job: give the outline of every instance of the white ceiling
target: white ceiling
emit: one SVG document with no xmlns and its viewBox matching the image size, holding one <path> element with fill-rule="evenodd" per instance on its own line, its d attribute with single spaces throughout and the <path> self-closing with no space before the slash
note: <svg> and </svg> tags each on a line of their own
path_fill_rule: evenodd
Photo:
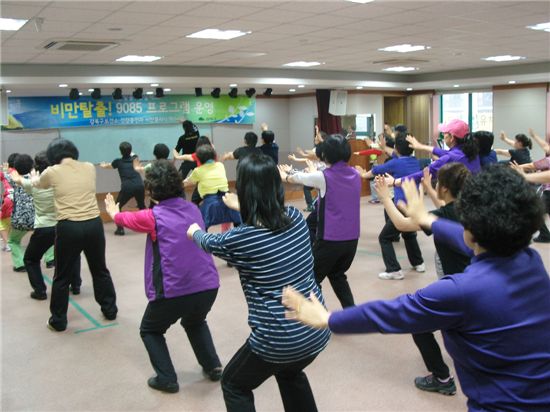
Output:
<svg viewBox="0 0 550 412">
<path fill-rule="evenodd" d="M 485 87 L 514 80 L 518 82 L 549 81 L 550 66 L 539 63 L 550 63 L 550 32 L 528 30 L 525 26 L 550 21 L 550 1 L 401 1 L 379 0 L 363 5 L 342 0 L 277 2 L 271 1 L 31 1 L 0 1 L 1 17 L 32 19 L 43 18 L 40 32 L 32 21 L 17 32 L 0 31 L 2 72 L 1 82 L 16 93 L 57 93 L 57 83 L 64 82 L 80 88 L 110 84 L 134 86 L 157 81 L 178 91 L 189 91 L 195 86 L 227 88 L 229 83 L 236 82 L 242 87 L 273 87 L 276 92 L 287 93 L 289 87 L 298 83 L 306 84 L 305 92 L 320 87 L 352 88 L 358 85 L 396 89 L 413 88 L 451 88 L 458 78 L 462 87 Z M 43 49 L 44 42 L 61 39 L 117 41 L 119 46 L 102 52 L 69 52 Z M 206 28 L 236 29 L 253 33 L 230 41 L 190 39 L 184 36 Z M 394 76 L 381 71 L 386 65 L 374 62 L 394 58 L 426 60 L 413 65 L 420 69 L 412 74 Z M 140 73 L 141 68 L 114 60 L 128 54 L 164 56 L 160 61 L 143 64 L 149 72 L 146 77 Z M 506 54 L 519 55 L 527 57 L 501 74 L 501 67 L 508 64 L 482 61 L 482 57 Z M 430 45 L 430 50 L 410 53 L 387 53 L 377 49 L 403 43 Z M 287 71 L 281 65 L 296 60 L 311 60 L 325 63 L 312 69 Z M 38 65 L 61 65 L 63 74 L 58 76 Z M 85 70 L 91 64 L 106 66 L 101 76 Z M 163 75 L 166 67 L 181 67 L 182 74 Z M 457 71 L 431 81 L 427 74 Z M 20 65 L 31 66 L 26 76 L 18 75 Z M 242 57 L 243 52 L 267 53 L 258 57 Z M 121 65 L 127 71 L 125 80 L 121 78 L 118 69 Z M 223 67 L 240 68 L 230 70 L 231 76 L 224 76 Z M 203 68 L 191 75 L 184 72 L 197 67 Z M 383 81 L 376 85 L 368 81 Z M 158 76 L 151 67 L 158 69 Z"/>
</svg>

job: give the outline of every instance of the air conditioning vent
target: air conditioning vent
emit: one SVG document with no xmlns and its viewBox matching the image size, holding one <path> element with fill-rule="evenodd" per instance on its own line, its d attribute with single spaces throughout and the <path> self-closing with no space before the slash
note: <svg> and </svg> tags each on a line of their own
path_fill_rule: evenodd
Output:
<svg viewBox="0 0 550 412">
<path fill-rule="evenodd" d="M 44 44 L 43 48 L 47 50 L 77 51 L 84 52 L 93 52 L 106 50 L 115 47 L 119 44 L 115 42 L 95 41 L 65 40 L 56 40 L 50 41 Z"/>
</svg>

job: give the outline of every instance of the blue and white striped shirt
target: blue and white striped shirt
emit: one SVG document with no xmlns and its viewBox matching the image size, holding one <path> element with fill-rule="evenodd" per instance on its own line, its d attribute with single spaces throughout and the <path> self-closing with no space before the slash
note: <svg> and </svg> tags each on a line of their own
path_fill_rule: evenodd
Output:
<svg viewBox="0 0 550 412">
<path fill-rule="evenodd" d="M 312 291 L 320 301 L 324 303 L 321 291 L 315 281 L 313 270 L 313 259 L 307 226 L 300 212 L 295 207 L 285 207 L 286 212 L 292 223 L 286 230 L 274 232 L 267 229 L 243 225 L 222 234 L 210 234 L 203 231 L 194 232 L 194 241 L 204 250 L 230 263 L 239 271 L 240 279 L 248 307 L 248 322 L 251 329 L 251 334 L 248 341 L 252 351 L 266 361 L 276 363 L 285 363 L 297 361 L 317 354 L 325 348 L 330 337 L 328 330 L 318 330 L 284 318 L 285 310 L 281 302 L 282 289 L 289 284 L 307 297 Z"/>
</svg>

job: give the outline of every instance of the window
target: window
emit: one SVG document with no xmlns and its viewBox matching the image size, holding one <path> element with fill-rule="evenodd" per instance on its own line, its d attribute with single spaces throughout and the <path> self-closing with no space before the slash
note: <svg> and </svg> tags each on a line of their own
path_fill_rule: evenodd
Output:
<svg viewBox="0 0 550 412">
<path fill-rule="evenodd" d="M 452 119 L 459 119 L 468 122 L 469 114 L 469 106 L 468 101 L 469 97 L 467 93 L 463 93 L 461 94 L 448 94 L 442 96 L 442 122 L 445 123 Z"/>
<path fill-rule="evenodd" d="M 462 93 L 441 95 L 441 108 L 440 121 L 445 123 L 452 119 L 459 119 L 468 123 L 472 131 L 484 130 L 489 131 L 493 131 L 493 96 L 492 92 L 476 92 L 474 93 Z"/>
<path fill-rule="evenodd" d="M 471 129 L 474 131 L 484 130 L 485 131 L 493 131 L 493 94 L 490 92 L 482 92 L 478 93 L 472 93 L 472 118 Z"/>
</svg>

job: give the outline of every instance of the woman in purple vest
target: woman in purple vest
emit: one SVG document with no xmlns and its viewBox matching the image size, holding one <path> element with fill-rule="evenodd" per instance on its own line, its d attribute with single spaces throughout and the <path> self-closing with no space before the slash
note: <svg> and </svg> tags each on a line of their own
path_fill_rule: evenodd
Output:
<svg viewBox="0 0 550 412">
<path fill-rule="evenodd" d="M 196 357 L 206 376 L 213 381 L 220 380 L 222 371 L 221 364 L 216 352 L 208 326 L 205 319 L 215 300 L 219 286 L 219 277 L 212 257 L 204 252 L 188 239 L 185 232 L 181 229 L 196 221 L 204 228 L 201 212 L 194 204 L 183 199 L 183 192 L 180 175 L 172 163 L 166 160 L 156 160 L 146 173 L 145 186 L 155 206 L 151 209 L 147 209 L 135 212 L 120 212 L 111 195 L 107 195 L 105 202 L 107 211 L 117 225 L 148 234 L 145 253 L 145 290 L 149 303 L 145 311 L 140 327 L 140 334 L 147 350 L 156 375 L 148 380 L 148 385 L 154 389 L 170 393 L 178 392 L 177 376 L 170 358 L 164 335 L 168 328 L 178 320 L 186 332 Z"/>
<path fill-rule="evenodd" d="M 444 134 L 444 142 L 451 149 L 447 150 L 419 143 L 416 138 L 411 136 L 407 137 L 411 148 L 417 151 L 425 151 L 439 157 L 429 165 L 429 171 L 432 176 L 436 176 L 439 169 L 445 164 L 455 162 L 464 164 L 472 174 L 476 174 L 480 172 L 481 168 L 479 156 L 479 149 L 478 142 L 469 131 L 469 125 L 460 119 L 454 119 L 446 123 L 439 125 L 439 131 Z M 400 186 L 403 180 L 410 179 L 414 179 L 418 184 L 423 176 L 423 171 L 419 171 L 413 174 L 393 180 L 392 185 Z"/>
<path fill-rule="evenodd" d="M 316 188 L 319 192 L 317 208 L 318 214 L 318 222 L 316 238 L 313 248 L 315 277 L 319 285 L 327 276 L 336 295 L 343 307 L 354 306 L 354 299 L 345 273 L 352 264 L 356 252 L 360 230 L 360 209 L 361 179 L 360 174 L 346 163 L 350 159 L 351 149 L 347 140 L 342 135 L 331 135 L 320 144 L 320 159 L 328 165 L 324 171 L 316 171 L 309 173 L 299 172 L 289 176 L 287 166 L 279 167 L 281 178 L 289 183 L 298 183 Z"/>
</svg>

